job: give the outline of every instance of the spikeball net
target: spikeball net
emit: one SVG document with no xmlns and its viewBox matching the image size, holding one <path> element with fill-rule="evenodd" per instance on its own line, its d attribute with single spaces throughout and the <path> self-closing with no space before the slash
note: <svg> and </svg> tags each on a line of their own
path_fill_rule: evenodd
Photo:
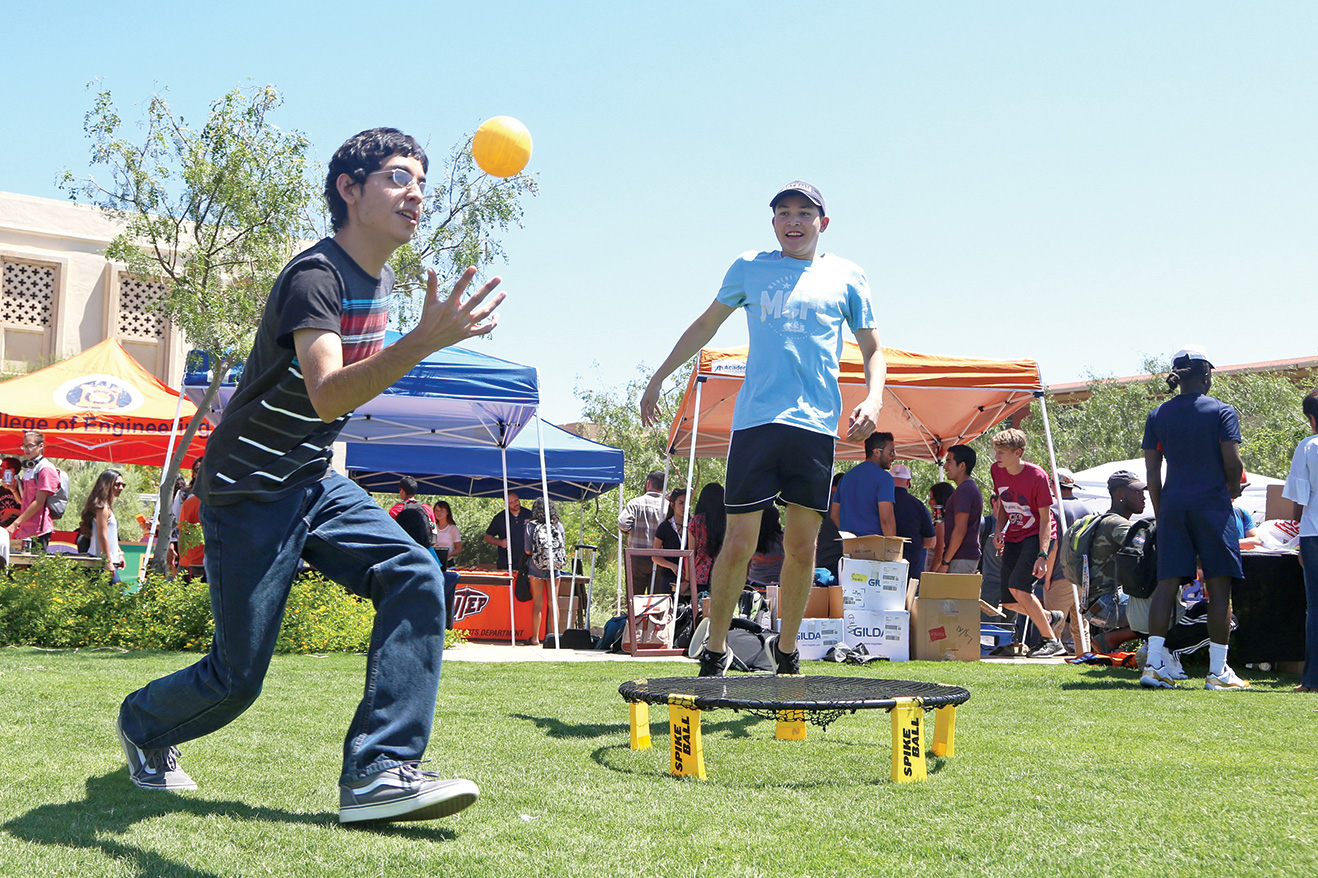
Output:
<svg viewBox="0 0 1318 878">
<path fill-rule="evenodd" d="M 970 698 L 970 692 L 962 687 L 917 681 L 819 676 L 782 676 L 765 674 L 731 678 L 678 677 L 634 680 L 621 684 L 618 691 L 626 702 L 683 706 L 695 710 L 731 709 L 767 719 L 782 719 L 784 713 L 799 714 L 796 718 L 824 728 L 842 716 L 861 710 L 892 710 L 903 700 L 912 699 L 925 711 L 962 704 Z"/>
</svg>

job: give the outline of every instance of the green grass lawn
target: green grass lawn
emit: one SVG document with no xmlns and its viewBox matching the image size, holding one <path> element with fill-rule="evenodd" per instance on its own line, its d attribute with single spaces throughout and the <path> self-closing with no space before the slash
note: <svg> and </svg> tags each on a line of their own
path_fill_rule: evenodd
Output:
<svg viewBox="0 0 1318 878">
<path fill-rule="evenodd" d="M 630 676 L 694 675 L 694 663 L 446 664 L 429 768 L 477 781 L 484 797 L 467 812 L 446 820 L 373 829 L 342 829 L 336 822 L 341 736 L 362 687 L 362 656 L 276 656 L 262 699 L 232 726 L 182 747 L 184 765 L 201 790 L 175 796 L 132 788 L 111 725 L 124 693 L 196 658 L 174 653 L 60 652 L 0 649 L 0 875 L 11 876 L 716 876 L 804 875 L 1187 876 L 1318 875 L 1318 698 L 1291 693 L 1296 678 L 1254 676 L 1250 693 L 1142 691 L 1133 671 L 1050 665 L 884 663 L 856 668 L 807 663 L 807 673 L 930 680 L 966 686 L 973 696 L 959 711 L 955 758 L 930 760 L 926 784 L 888 782 L 891 734 L 887 713 L 866 711 L 844 717 L 800 743 L 774 740 L 774 723 L 727 710 L 703 715 L 708 781 L 680 780 L 667 775 L 666 709 L 652 708 L 655 748 L 633 752 L 627 746 L 627 709 L 615 689 Z"/>
</svg>

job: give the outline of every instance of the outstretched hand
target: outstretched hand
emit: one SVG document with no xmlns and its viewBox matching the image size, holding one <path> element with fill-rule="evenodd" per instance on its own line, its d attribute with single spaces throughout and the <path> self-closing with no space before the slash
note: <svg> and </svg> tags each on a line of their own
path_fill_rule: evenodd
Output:
<svg viewBox="0 0 1318 878">
<path fill-rule="evenodd" d="M 658 423 L 661 417 L 661 412 L 658 404 L 661 387 L 652 380 L 647 386 L 641 398 L 639 406 L 643 425 L 648 427 Z"/>
<path fill-rule="evenodd" d="M 476 274 L 475 267 L 467 267 L 447 297 L 442 299 L 438 294 L 438 280 L 435 271 L 427 270 L 427 286 L 420 320 L 415 330 L 431 350 L 440 350 L 475 336 L 487 334 L 497 326 L 499 316 L 493 312 L 506 297 L 502 291 L 491 296 L 502 279 L 495 276 L 464 301 L 463 296 Z"/>
<path fill-rule="evenodd" d="M 866 439 L 877 429 L 879 416 L 882 407 L 881 403 L 875 403 L 867 398 L 855 407 L 851 413 L 849 420 L 847 439 L 852 442 L 860 442 Z"/>
</svg>

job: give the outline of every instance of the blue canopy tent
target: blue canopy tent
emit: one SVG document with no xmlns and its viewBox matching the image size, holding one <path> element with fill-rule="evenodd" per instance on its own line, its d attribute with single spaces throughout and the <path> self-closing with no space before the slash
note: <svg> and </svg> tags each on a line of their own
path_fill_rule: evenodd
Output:
<svg viewBox="0 0 1318 878">
<path fill-rule="evenodd" d="M 356 409 L 340 435 L 341 442 L 388 443 L 408 445 L 482 446 L 496 448 L 505 446 L 531 421 L 539 401 L 537 372 L 534 367 L 518 364 L 459 347 L 452 347 L 430 354 L 382 394 Z M 199 402 L 210 379 L 205 355 L 193 352 L 184 381 L 184 392 L 195 402 Z M 218 425 L 224 407 L 234 392 L 241 370 L 237 369 L 220 388 L 207 419 Z M 386 345 L 396 342 L 402 335 L 393 331 L 386 333 Z"/>
<path fill-rule="evenodd" d="M 345 465 L 356 482 L 368 490 L 381 493 L 395 492 L 401 475 L 415 476 L 421 493 L 479 497 L 503 497 L 505 490 L 501 449 L 475 445 L 449 446 L 426 445 L 408 446 L 371 442 L 348 442 Z M 507 489 L 526 497 L 542 493 L 538 436 L 543 438 L 546 476 L 551 499 L 576 502 L 596 496 L 624 482 L 622 450 L 591 441 L 533 416 L 531 423 L 507 447 Z"/>
</svg>

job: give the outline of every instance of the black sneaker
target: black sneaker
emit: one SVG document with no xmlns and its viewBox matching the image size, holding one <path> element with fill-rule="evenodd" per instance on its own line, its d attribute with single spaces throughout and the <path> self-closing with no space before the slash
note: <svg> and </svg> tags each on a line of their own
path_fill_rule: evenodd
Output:
<svg viewBox="0 0 1318 878">
<path fill-rule="evenodd" d="M 435 819 L 452 815 L 473 804 L 479 796 L 477 784 L 461 779 L 442 779 L 434 772 L 421 770 L 416 763 L 405 763 L 340 787 L 340 823 L 365 822 L 413 821 Z"/>
<path fill-rule="evenodd" d="M 1043 640 L 1036 648 L 1027 653 L 1027 657 L 1032 658 L 1043 658 L 1050 657 L 1065 653 L 1065 647 L 1056 639 Z"/>
<path fill-rule="evenodd" d="M 782 653 L 778 648 L 779 635 L 775 634 L 766 638 L 764 648 L 765 656 L 776 675 L 800 675 L 800 665 L 799 650 L 795 650 L 789 654 Z"/>
<path fill-rule="evenodd" d="M 698 677 L 720 677 L 725 676 L 728 669 L 733 662 L 734 654 L 731 649 L 727 649 L 722 653 L 716 653 L 704 648 L 699 655 L 700 667 Z"/>
<path fill-rule="evenodd" d="M 141 789 L 170 791 L 197 790 L 197 784 L 178 765 L 179 750 L 175 747 L 160 748 L 143 750 L 133 743 L 123 731 L 121 717 L 116 716 L 115 730 L 126 757 L 130 778 L 133 784 Z"/>
</svg>

